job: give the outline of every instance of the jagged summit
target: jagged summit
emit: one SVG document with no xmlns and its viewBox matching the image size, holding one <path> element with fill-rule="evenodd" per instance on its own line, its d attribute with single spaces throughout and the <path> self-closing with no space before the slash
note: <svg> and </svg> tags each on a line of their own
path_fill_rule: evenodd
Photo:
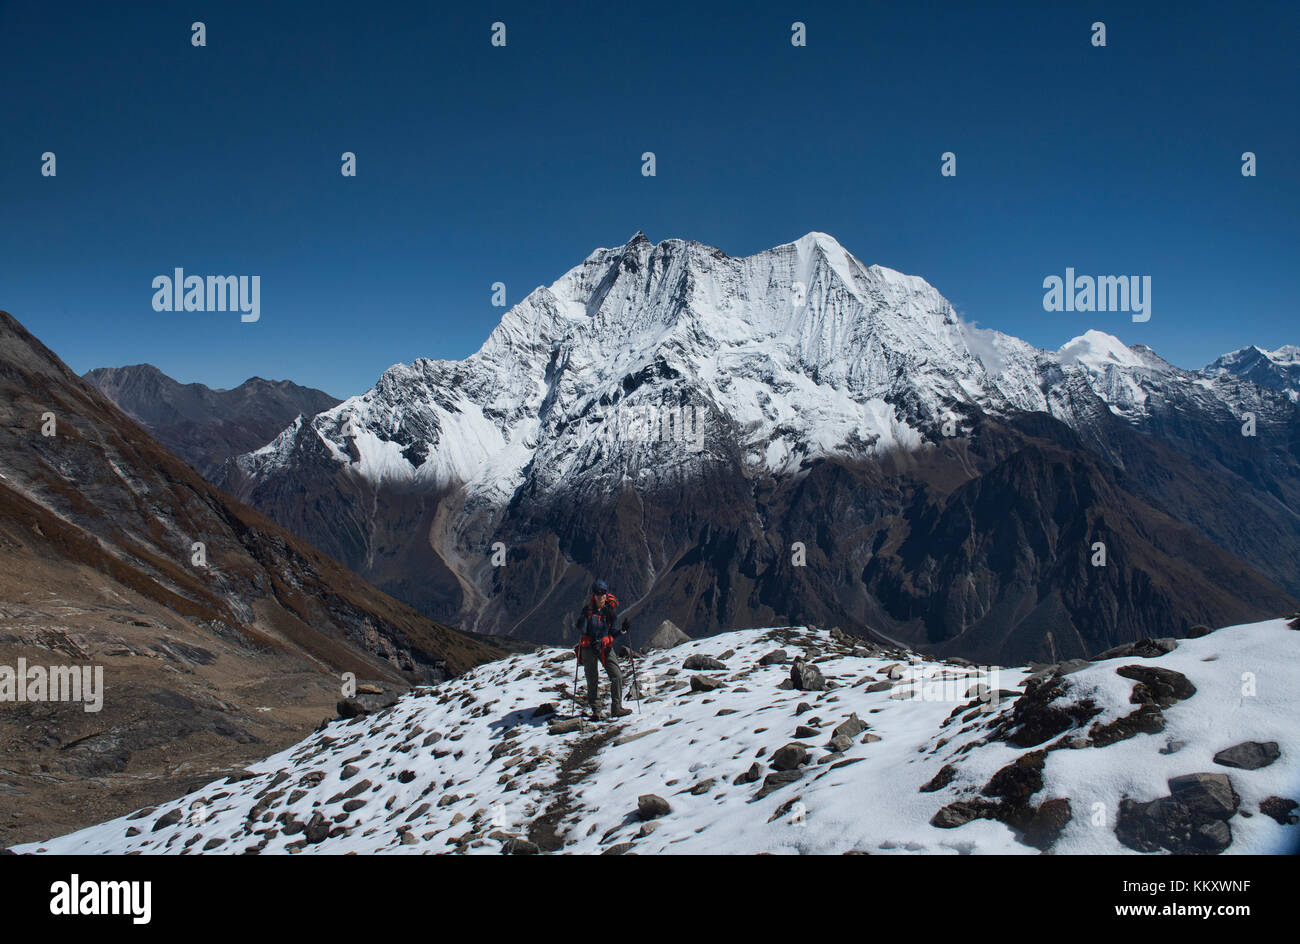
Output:
<svg viewBox="0 0 1300 944">
<path fill-rule="evenodd" d="M 1300 347 L 1288 344 L 1271 352 L 1256 345 L 1252 345 L 1224 355 L 1207 365 L 1205 373 L 1219 377 L 1238 377 L 1266 388 L 1283 392 L 1293 401 L 1300 401 Z"/>
</svg>

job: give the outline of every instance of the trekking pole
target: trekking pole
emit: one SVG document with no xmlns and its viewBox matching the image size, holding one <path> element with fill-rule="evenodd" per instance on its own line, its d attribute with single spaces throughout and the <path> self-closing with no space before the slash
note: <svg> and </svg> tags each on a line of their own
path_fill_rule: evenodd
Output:
<svg viewBox="0 0 1300 944">
<path fill-rule="evenodd" d="M 636 693 L 636 698 L 638 706 L 638 715 L 643 714 L 642 705 L 642 691 L 640 687 L 636 663 L 635 652 L 632 642 L 632 637 L 630 627 L 625 619 L 624 625 L 627 630 L 629 655 L 632 664 L 633 678 L 633 683 Z"/>
<path fill-rule="evenodd" d="M 580 735 L 585 734 L 583 723 L 582 713 L 577 690 L 579 670 L 580 668 L 580 647 L 575 648 L 575 674 L 571 696 L 574 704 L 574 709 L 579 721 L 579 727 Z"/>
</svg>

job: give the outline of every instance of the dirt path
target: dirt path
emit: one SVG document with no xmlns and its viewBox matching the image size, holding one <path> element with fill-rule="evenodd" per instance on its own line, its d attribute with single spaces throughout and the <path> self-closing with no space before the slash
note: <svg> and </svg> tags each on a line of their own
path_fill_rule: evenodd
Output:
<svg viewBox="0 0 1300 944">
<path fill-rule="evenodd" d="M 596 732 L 575 742 L 567 756 L 560 762 L 558 780 L 545 790 L 554 794 L 554 798 L 543 813 L 530 823 L 528 829 L 528 838 L 544 852 L 558 851 L 564 847 L 564 835 L 558 829 L 559 823 L 577 808 L 570 789 L 596 770 L 595 757 L 602 747 L 617 736 L 623 730 L 623 726 L 605 725 Z"/>
</svg>

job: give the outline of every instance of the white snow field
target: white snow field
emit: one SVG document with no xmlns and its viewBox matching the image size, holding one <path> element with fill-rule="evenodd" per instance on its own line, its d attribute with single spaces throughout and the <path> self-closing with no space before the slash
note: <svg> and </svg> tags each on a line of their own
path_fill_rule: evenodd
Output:
<svg viewBox="0 0 1300 944">
<path fill-rule="evenodd" d="M 1221 629 L 1152 658 L 1135 655 L 1063 666 L 1057 707 L 1092 700 L 1101 713 L 1030 748 L 988 738 L 1010 718 L 1031 669 L 1005 668 L 971 679 L 973 668 L 921 660 L 825 630 L 786 628 L 735 631 L 651 653 L 636 665 L 646 694 L 638 712 L 614 722 L 577 724 L 568 694 L 574 676 L 571 650 L 549 648 L 483 666 L 463 677 L 409 694 L 383 713 L 332 723 L 289 750 L 175 801 L 57 838 L 14 848 L 18 853 L 483 853 L 534 851 L 530 838 L 545 851 L 719 854 L 860 852 L 1038 854 L 1010 825 L 980 817 L 950 829 L 930 825 L 937 811 L 955 801 L 975 799 L 994 774 L 1025 755 L 1068 741 L 1046 752 L 1041 786 L 1028 803 L 1068 797 L 1071 815 L 1049 848 L 1056 854 L 1138 854 L 1116 838 L 1120 800 L 1150 801 L 1168 795 L 1170 778 L 1196 773 L 1226 774 L 1239 802 L 1229 819 L 1230 853 L 1277 853 L 1295 844 L 1300 827 L 1261 813 L 1264 800 L 1300 797 L 1300 634 L 1280 619 Z M 1197 690 L 1163 709 L 1164 729 L 1101 746 L 1083 746 L 1091 729 L 1132 713 L 1134 682 L 1115 671 L 1129 664 L 1181 673 Z M 791 677 L 791 663 L 760 665 L 760 658 L 777 648 L 808 658 L 832 686 L 824 692 L 779 687 Z M 757 799 L 776 750 L 797 740 L 810 754 L 800 777 Z M 1247 741 L 1276 742 L 1280 755 L 1268 765 L 1246 770 L 1215 763 L 1215 753 Z M 827 747 L 833 730 L 853 714 L 865 725 L 834 753 Z M 648 793 L 665 799 L 672 810 L 646 822 L 638 814 L 638 798 Z M 682 662 L 691 655 L 724 656 L 725 669 L 686 670 Z M 1004 694 L 986 709 L 976 694 L 982 681 Z M 721 680 L 721 689 L 692 692 L 693 674 Z M 947 764 L 954 773 L 945 787 L 921 791 Z M 756 762 L 760 768 L 757 782 L 735 783 Z M 800 724 L 817 730 L 796 738 Z"/>
</svg>

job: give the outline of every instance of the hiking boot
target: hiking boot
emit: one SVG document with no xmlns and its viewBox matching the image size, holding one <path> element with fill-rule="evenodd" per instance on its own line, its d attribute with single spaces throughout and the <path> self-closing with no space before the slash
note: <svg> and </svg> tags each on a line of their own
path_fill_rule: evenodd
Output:
<svg viewBox="0 0 1300 944">
<path fill-rule="evenodd" d="M 611 713 L 611 717 L 620 717 L 627 716 L 632 714 L 632 710 L 622 707 L 612 709 Z"/>
<path fill-rule="evenodd" d="M 599 720 L 601 717 L 601 710 L 599 706 L 595 705 L 589 705 L 589 709 L 593 718 Z"/>
</svg>

